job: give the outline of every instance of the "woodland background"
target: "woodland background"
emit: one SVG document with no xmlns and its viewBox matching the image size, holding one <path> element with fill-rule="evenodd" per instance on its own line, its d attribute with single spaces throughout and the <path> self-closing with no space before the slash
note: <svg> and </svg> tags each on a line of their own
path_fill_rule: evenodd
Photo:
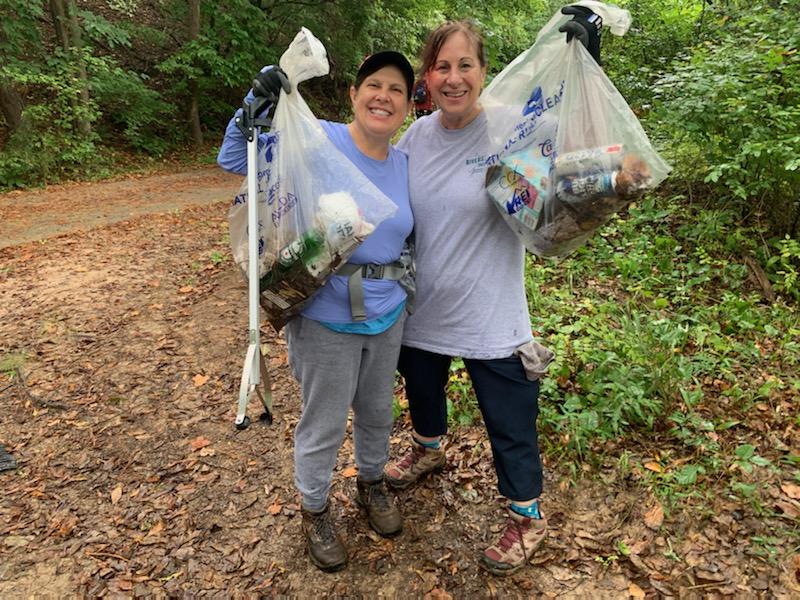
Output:
<svg viewBox="0 0 800 600">
<path fill-rule="evenodd" d="M 310 82 L 303 92 L 320 117 L 345 118 L 348 110 L 346 90 L 362 57 L 381 48 L 397 48 L 415 57 L 428 30 L 445 18 L 472 17 L 482 26 L 487 38 L 492 75 L 534 42 L 535 34 L 562 2 L 547 0 L 336 0 L 228 0 L 220 3 L 197 0 L 56 0 L 42 1 L 0 0 L 0 110 L 0 189 L 29 186 L 66 178 L 101 176 L 126 165 L 217 143 L 228 118 L 260 66 L 276 62 L 301 25 L 309 28 L 327 45 L 332 69 L 329 77 Z M 750 1 L 735 0 L 627 0 L 619 3 L 633 13 L 634 25 L 626 37 L 605 36 L 603 50 L 606 71 L 676 168 L 673 179 L 676 187 L 719 208 L 734 207 L 749 224 L 766 217 L 772 234 L 797 236 L 799 214 L 797 192 L 800 187 L 800 63 L 795 3 L 788 0 Z"/>
<path fill-rule="evenodd" d="M 68 590 L 164 592 L 266 588 L 277 594 L 303 590 L 370 595 L 383 564 L 400 590 L 410 581 L 415 594 L 447 590 L 455 596 L 596 593 L 595 584 L 634 596 L 757 594 L 789 597 L 800 591 L 800 240 L 800 29 L 794 0 L 620 0 L 633 15 L 633 26 L 625 37 L 603 36 L 604 67 L 674 171 L 658 191 L 633 205 L 572 255 L 558 262 L 529 257 L 526 280 L 533 330 L 558 356 L 542 386 L 540 423 L 553 532 L 537 569 L 505 583 L 481 579 L 471 557 L 496 519 L 491 464 L 464 364 L 454 361 L 447 392 L 454 442 L 445 476 L 403 497 L 411 535 L 379 556 L 353 506 L 345 509 L 350 539 L 360 540 L 351 568 L 337 580 L 318 579 L 302 556 L 291 479 L 291 430 L 299 409 L 281 338 L 267 331 L 277 383 L 280 426 L 234 438 L 230 420 L 245 332 L 244 295 L 229 252 L 224 202 L 38 242 L 20 235 L 28 211 L 54 221 L 49 211 L 128 210 L 140 177 L 94 197 L 95 184 L 49 184 L 110 178 L 126 173 L 171 172 L 212 163 L 225 125 L 261 65 L 275 63 L 301 25 L 313 30 L 329 51 L 331 75 L 304 84 L 303 95 L 320 118 L 347 119 L 347 88 L 363 56 L 389 46 L 415 56 L 428 30 L 446 18 L 473 17 L 487 34 L 491 76 L 532 43 L 538 30 L 562 3 L 542 0 L 205 1 L 151 0 L 0 0 L 0 192 L 0 212 L 14 236 L 0 242 L 0 439 L 22 464 L 0 489 L 1 580 L 43 586 L 39 566 L 61 570 Z M 217 518 L 227 490 L 249 493 L 243 507 L 229 505 L 224 514 L 247 515 L 247 543 L 235 520 Z M 401 385 L 397 388 L 395 449 L 409 428 Z M 163 193 L 201 194 L 192 175 L 161 185 Z M 266 526 L 278 536 L 275 548 L 259 541 Z M 337 481 L 354 474 L 344 451 Z M 182 327 L 188 319 L 203 325 L 204 339 Z M 40 199 L 31 189 L 48 183 Z M 212 475 L 222 483 L 202 485 Z"/>
</svg>

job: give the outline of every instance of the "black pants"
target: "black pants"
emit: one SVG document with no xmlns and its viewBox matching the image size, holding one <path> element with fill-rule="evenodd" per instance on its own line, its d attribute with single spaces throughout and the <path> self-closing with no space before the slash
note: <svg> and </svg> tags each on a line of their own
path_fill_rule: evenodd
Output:
<svg viewBox="0 0 800 600">
<path fill-rule="evenodd" d="M 537 430 L 539 382 L 527 380 L 520 357 L 513 355 L 507 358 L 491 360 L 464 359 L 489 436 L 500 493 L 511 500 L 520 502 L 540 497 L 543 485 L 543 477 Z M 426 437 L 434 437 L 447 433 L 446 389 L 452 357 L 403 346 L 399 357 L 399 370 L 404 379 L 413 426 L 417 433 Z"/>
</svg>

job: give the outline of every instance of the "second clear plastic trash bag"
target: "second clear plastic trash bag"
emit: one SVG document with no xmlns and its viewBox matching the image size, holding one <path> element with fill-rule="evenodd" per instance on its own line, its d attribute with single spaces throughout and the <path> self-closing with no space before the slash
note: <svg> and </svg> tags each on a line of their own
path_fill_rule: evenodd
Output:
<svg viewBox="0 0 800 600">
<path fill-rule="evenodd" d="M 584 47 L 576 40 L 565 44 L 565 35 L 557 29 L 570 18 L 557 12 L 540 32 L 534 45 L 499 73 L 482 94 L 481 101 L 487 115 L 488 130 L 495 151 L 487 172 L 486 186 L 493 203 L 529 251 L 540 256 L 564 256 L 581 245 L 603 224 L 639 194 L 658 185 L 671 169 L 652 147 L 638 120 L 621 95 Z M 604 29 L 616 35 L 623 35 L 630 25 L 630 15 L 627 10 L 593 1 L 577 2 L 602 16 Z"/>
<path fill-rule="evenodd" d="M 278 330 L 293 316 L 299 313 L 310 298 L 381 222 L 395 214 L 397 206 L 373 184 L 335 147 L 297 90 L 298 84 L 311 78 L 327 74 L 329 67 L 324 46 L 309 30 L 303 27 L 279 61 L 293 87 L 290 95 L 281 90 L 268 142 L 260 145 L 258 155 L 258 191 L 260 302 L 273 326 Z M 246 180 L 229 213 L 232 249 L 235 261 L 247 273 L 247 188 Z"/>
</svg>

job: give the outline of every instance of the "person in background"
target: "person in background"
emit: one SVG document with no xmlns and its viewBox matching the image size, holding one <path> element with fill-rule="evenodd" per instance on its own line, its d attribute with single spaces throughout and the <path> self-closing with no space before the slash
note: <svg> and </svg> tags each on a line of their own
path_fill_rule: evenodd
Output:
<svg viewBox="0 0 800 600">
<path fill-rule="evenodd" d="M 524 248 L 489 200 L 484 184 L 491 154 L 486 115 L 478 100 L 486 78 L 487 59 L 481 34 L 470 21 L 452 21 L 439 26 L 429 36 L 423 50 L 421 71 L 438 111 L 414 121 L 397 146 L 409 154 L 410 200 L 415 220 L 416 272 L 416 307 L 406 322 L 398 369 L 404 378 L 413 429 L 410 450 L 386 467 L 386 481 L 399 490 L 416 483 L 420 477 L 442 468 L 446 461 L 443 437 L 447 432 L 446 388 L 452 357 L 463 357 L 488 433 L 500 492 L 508 501 L 508 518 L 501 534 L 481 553 L 480 564 L 493 574 L 506 575 L 525 565 L 546 537 L 547 521 L 539 503 L 544 481 L 537 432 L 539 379 L 528 379 L 522 357 L 533 344 L 524 281 Z M 599 21 L 576 7 L 565 7 L 575 17 L 562 30 L 599 53 Z"/>
<path fill-rule="evenodd" d="M 427 85 L 426 80 L 423 78 L 415 82 L 413 98 L 414 108 L 416 118 L 419 118 L 431 114 L 433 110 L 433 105 Z"/>
<path fill-rule="evenodd" d="M 408 60 L 399 52 L 383 51 L 368 57 L 360 66 L 350 94 L 354 117 L 349 124 L 320 121 L 330 140 L 372 183 L 399 207 L 395 216 L 379 224 L 375 231 L 359 246 L 345 267 L 363 277 L 363 307 L 366 318 L 355 318 L 348 287 L 348 277 L 334 274 L 298 317 L 293 318 L 285 327 L 290 365 L 302 389 L 302 414 L 294 433 L 295 482 L 302 499 L 302 526 L 312 562 L 323 571 L 335 571 L 347 566 L 347 551 L 334 526 L 329 503 L 329 492 L 338 452 L 344 439 L 349 411 L 352 406 L 355 461 L 358 468 L 357 501 L 366 511 L 370 526 L 381 536 L 393 537 L 402 531 L 402 518 L 383 478 L 393 418 L 392 404 L 395 374 L 405 313 L 406 295 L 397 280 L 398 261 L 406 238 L 412 230 L 413 220 L 409 204 L 407 157 L 389 144 L 409 113 L 414 72 Z M 230 172 L 247 173 L 246 140 L 232 119 L 228 126 L 217 163 Z M 278 67 L 265 67 L 254 82 L 263 96 L 277 96 L 282 86 L 289 91 L 285 76 Z M 260 142 L 266 144 L 268 134 L 262 134 Z M 252 90 L 245 101 L 253 100 Z"/>
</svg>

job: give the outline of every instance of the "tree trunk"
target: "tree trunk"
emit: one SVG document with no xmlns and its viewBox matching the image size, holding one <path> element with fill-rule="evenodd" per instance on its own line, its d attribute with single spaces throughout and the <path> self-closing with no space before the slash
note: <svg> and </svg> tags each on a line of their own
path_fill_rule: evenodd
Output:
<svg viewBox="0 0 800 600">
<path fill-rule="evenodd" d="M 19 127 L 22 121 L 22 113 L 24 106 L 22 98 L 12 86 L 0 81 L 0 109 L 9 131 L 9 135 L 14 133 Z"/>
<path fill-rule="evenodd" d="M 57 41 L 67 57 L 71 59 L 76 70 L 79 82 L 79 98 L 70 100 L 71 107 L 76 114 L 80 114 L 81 110 L 88 110 L 89 102 L 88 78 L 84 62 L 81 53 L 82 43 L 80 25 L 77 18 L 77 11 L 74 0 L 54 0 L 50 0 L 50 5 Z M 76 126 L 81 135 L 88 136 L 91 132 L 90 122 L 85 115 L 76 119 Z"/>
<path fill-rule="evenodd" d="M 199 91 L 197 79 L 192 78 L 188 83 L 190 96 L 189 115 L 189 124 L 193 141 L 196 146 L 200 147 L 203 143 L 203 135 L 199 118 Z M 200 9 L 200 0 L 189 0 L 189 41 L 195 40 L 199 37 L 201 20 Z"/>
<path fill-rule="evenodd" d="M 67 32 L 66 23 L 67 22 L 65 8 L 63 0 L 50 0 L 51 16 L 52 14 L 54 28 L 57 40 L 59 45 L 65 53 L 69 53 L 69 37 Z"/>
<path fill-rule="evenodd" d="M 88 76 L 82 54 L 82 39 L 80 26 L 77 16 L 77 8 L 74 0 L 68 0 L 69 22 L 69 37 L 70 45 L 73 50 L 77 69 L 80 88 L 80 98 L 79 102 L 84 112 L 84 116 L 89 111 L 89 95 Z M 88 136 L 91 132 L 91 127 L 87 115 L 78 119 L 77 124 L 79 132 L 84 136 Z"/>
</svg>

